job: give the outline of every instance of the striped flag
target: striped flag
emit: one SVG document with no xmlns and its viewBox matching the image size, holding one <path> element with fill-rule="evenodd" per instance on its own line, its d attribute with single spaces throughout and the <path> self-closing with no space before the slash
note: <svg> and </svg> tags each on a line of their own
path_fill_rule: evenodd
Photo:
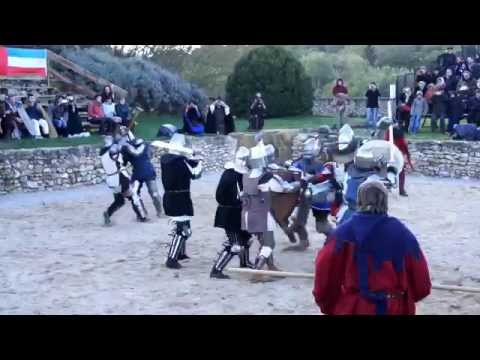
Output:
<svg viewBox="0 0 480 360">
<path fill-rule="evenodd" d="M 0 47 L 0 76 L 7 77 L 24 77 L 28 76 L 46 78 L 47 76 L 47 53 L 46 49 L 34 49 L 10 48 Z"/>
</svg>

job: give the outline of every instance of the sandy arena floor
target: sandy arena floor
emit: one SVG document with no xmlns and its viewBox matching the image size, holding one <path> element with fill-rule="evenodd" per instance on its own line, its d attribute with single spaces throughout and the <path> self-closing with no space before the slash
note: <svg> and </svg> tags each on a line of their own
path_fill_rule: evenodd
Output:
<svg viewBox="0 0 480 360">
<path fill-rule="evenodd" d="M 219 175 L 211 174 L 196 182 L 193 188 L 196 215 L 192 223 L 193 235 L 188 244 L 188 251 L 191 258 L 179 272 L 164 268 L 171 226 L 166 218 L 153 220 L 145 224 L 137 224 L 130 206 L 126 206 L 113 216 L 114 226 L 109 228 L 102 226 L 102 212 L 113 198 L 106 186 L 84 187 L 66 191 L 8 195 L 0 198 L 0 314 L 320 314 L 311 296 L 312 282 L 304 279 L 285 279 L 259 284 L 250 283 L 244 276 L 236 275 L 229 281 L 213 280 L 209 278 L 209 271 L 223 240 L 223 231 L 212 226 L 216 204 L 213 196 Z M 411 197 L 391 199 L 391 214 L 405 221 L 417 236 L 430 264 L 433 281 L 437 283 L 480 287 L 480 228 L 478 224 L 480 209 L 480 186 L 479 182 L 410 177 L 406 180 Z M 453 293 L 434 290 L 428 299 L 419 304 L 419 314 L 480 314 L 480 294 Z M 313 247 L 303 253 L 285 253 L 280 250 L 290 244 L 285 236 L 277 230 L 276 262 L 285 271 L 312 272 L 316 252 L 323 245 L 324 237 L 315 233 L 312 218 L 309 227 Z M 153 215 L 151 200 L 145 192 L 147 206 Z M 239 261 L 235 258 L 230 265 L 237 266 Z"/>
</svg>

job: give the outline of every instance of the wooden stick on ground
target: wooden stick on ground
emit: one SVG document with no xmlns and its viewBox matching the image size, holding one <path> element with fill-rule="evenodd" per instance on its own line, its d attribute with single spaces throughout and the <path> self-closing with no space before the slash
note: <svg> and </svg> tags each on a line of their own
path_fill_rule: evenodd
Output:
<svg viewBox="0 0 480 360">
<path fill-rule="evenodd" d="M 296 278 L 313 279 L 315 274 L 306 273 L 290 272 L 277 271 L 259 270 L 250 269 L 246 268 L 230 268 L 226 270 L 229 272 L 243 274 L 260 275 L 289 278 Z M 480 288 L 477 288 L 458 286 L 443 285 L 437 284 L 432 284 L 432 289 L 438 290 L 449 291 L 453 291 L 475 293 L 480 293 Z"/>
</svg>

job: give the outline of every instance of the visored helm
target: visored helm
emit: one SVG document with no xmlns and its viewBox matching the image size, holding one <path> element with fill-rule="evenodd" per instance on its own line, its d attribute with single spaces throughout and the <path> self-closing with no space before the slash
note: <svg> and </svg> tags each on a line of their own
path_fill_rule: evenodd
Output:
<svg viewBox="0 0 480 360">
<path fill-rule="evenodd" d="M 264 169 L 266 166 L 266 159 L 267 155 L 265 147 L 262 141 L 260 143 L 250 149 L 250 157 L 248 158 L 247 165 L 250 169 Z"/>
<path fill-rule="evenodd" d="M 309 139 L 305 141 L 302 154 L 303 158 L 310 159 L 317 157 L 319 155 L 320 149 L 318 145 L 318 140 L 316 139 Z"/>
<path fill-rule="evenodd" d="M 269 144 L 265 146 L 265 152 L 266 156 L 265 157 L 265 161 L 267 165 L 273 163 L 275 160 L 275 147 L 271 144 Z"/>
</svg>

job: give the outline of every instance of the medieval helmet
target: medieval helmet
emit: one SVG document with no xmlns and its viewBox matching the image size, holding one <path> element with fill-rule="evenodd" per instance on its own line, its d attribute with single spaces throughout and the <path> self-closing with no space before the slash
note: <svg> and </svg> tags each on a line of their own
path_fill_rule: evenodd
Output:
<svg viewBox="0 0 480 360">
<path fill-rule="evenodd" d="M 304 143 L 302 157 L 308 159 L 314 158 L 318 156 L 320 152 L 320 150 L 317 139 L 312 138 L 307 140 Z"/>
<path fill-rule="evenodd" d="M 363 212 L 367 212 L 379 214 L 386 214 L 388 210 L 388 192 L 386 188 L 382 182 L 377 180 L 368 179 L 359 186 L 358 193 L 358 199 L 357 203 L 359 211 Z"/>
<path fill-rule="evenodd" d="M 273 163 L 275 160 L 275 147 L 271 144 L 269 144 L 265 146 L 265 152 L 266 156 L 265 157 L 265 161 L 267 165 Z"/>
<path fill-rule="evenodd" d="M 248 169 L 246 166 L 247 161 L 249 157 L 250 153 L 249 149 L 243 146 L 240 146 L 238 150 L 236 152 L 234 161 L 230 161 L 225 164 L 225 168 L 228 169 L 232 169 L 232 168 L 237 172 L 241 174 L 245 174 L 248 173 Z"/>
<path fill-rule="evenodd" d="M 266 161 L 267 153 L 262 140 L 258 144 L 250 149 L 250 155 L 247 162 L 247 166 L 251 169 L 263 169 L 267 166 Z"/>
</svg>

